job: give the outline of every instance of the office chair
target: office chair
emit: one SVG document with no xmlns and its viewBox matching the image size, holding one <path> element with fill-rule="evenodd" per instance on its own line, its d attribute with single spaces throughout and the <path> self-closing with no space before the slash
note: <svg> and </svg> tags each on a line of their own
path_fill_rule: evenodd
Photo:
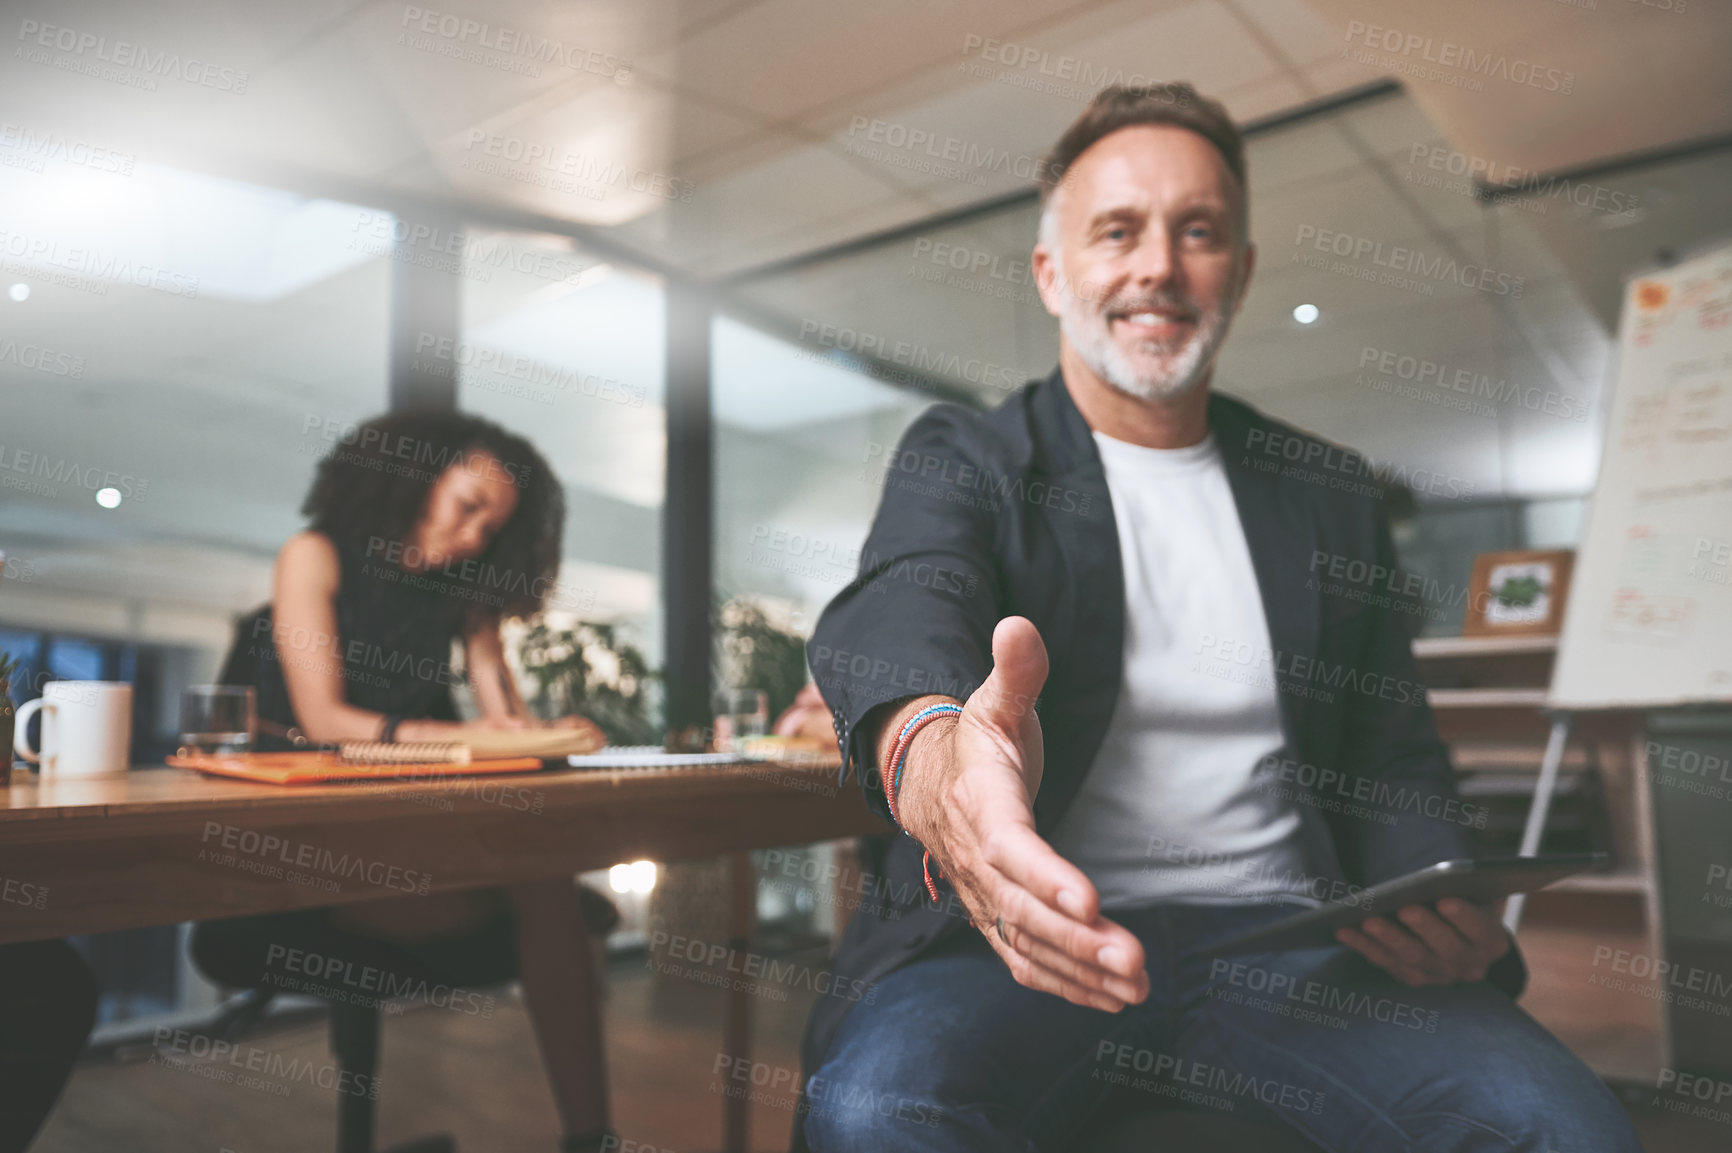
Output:
<svg viewBox="0 0 1732 1153">
<path fill-rule="evenodd" d="M 236 1041 L 260 1019 L 278 992 L 265 956 L 270 944 L 290 941 L 326 956 L 342 957 L 377 967 L 399 980 L 473 990 L 502 984 L 517 977 L 516 939 L 509 923 L 497 920 L 414 951 L 387 942 L 344 932 L 321 922 L 320 910 L 203 922 L 195 927 L 190 948 L 196 965 L 209 980 L 228 988 L 249 991 L 211 1026 L 227 1040 Z M 378 1069 L 381 1022 L 377 1006 L 329 999 L 331 1048 L 346 1084 L 373 1085 Z M 337 1153 L 375 1153 L 375 1108 L 372 1096 L 339 1091 Z M 392 1146 L 386 1153 L 456 1153 L 454 1139 L 443 1133 Z"/>
<path fill-rule="evenodd" d="M 330 1016 L 330 1036 L 339 1071 L 353 1079 L 364 1076 L 368 1085 L 376 1074 L 381 1023 L 377 1008 L 328 1001 Z M 233 1043 L 245 1036 L 267 1011 L 278 995 L 274 989 L 250 988 L 225 1008 L 208 1026 L 209 1035 Z M 373 1101 L 366 1097 L 340 1092 L 338 1100 L 338 1153 L 372 1153 L 374 1143 Z M 394 1145 L 383 1153 L 455 1153 L 455 1142 L 447 1135 L 439 1134 Z"/>
</svg>

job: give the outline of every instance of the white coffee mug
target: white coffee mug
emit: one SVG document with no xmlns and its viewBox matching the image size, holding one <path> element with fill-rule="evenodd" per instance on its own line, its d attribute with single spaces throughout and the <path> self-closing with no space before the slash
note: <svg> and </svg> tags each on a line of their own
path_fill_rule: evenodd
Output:
<svg viewBox="0 0 1732 1153">
<path fill-rule="evenodd" d="M 126 771 L 129 767 L 133 689 L 131 683 L 62 680 L 47 683 L 41 696 L 17 708 L 13 750 L 28 762 L 41 765 L 44 774 L 85 775 Z M 42 711 L 40 751 L 28 747 L 28 719 L 38 710 Z"/>
</svg>

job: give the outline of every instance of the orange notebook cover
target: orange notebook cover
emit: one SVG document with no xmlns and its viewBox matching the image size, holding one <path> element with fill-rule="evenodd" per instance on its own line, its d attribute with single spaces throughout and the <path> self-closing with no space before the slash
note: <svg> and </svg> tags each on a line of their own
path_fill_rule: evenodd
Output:
<svg viewBox="0 0 1732 1153">
<path fill-rule="evenodd" d="M 165 759 L 168 765 L 209 773 L 280 785 L 316 783 L 345 780 L 387 780 L 400 778 L 419 779 L 442 777 L 536 771 L 542 769 L 542 760 L 532 757 L 474 760 L 465 764 L 447 763 L 368 764 L 345 761 L 335 752 L 286 752 L 220 756 L 216 755 L 172 756 Z"/>
</svg>

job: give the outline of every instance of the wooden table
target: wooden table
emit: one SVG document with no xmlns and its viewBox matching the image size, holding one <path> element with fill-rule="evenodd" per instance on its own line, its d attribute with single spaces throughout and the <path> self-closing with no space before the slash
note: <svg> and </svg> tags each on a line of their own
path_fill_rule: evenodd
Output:
<svg viewBox="0 0 1732 1153">
<path fill-rule="evenodd" d="M 852 784 L 837 788 L 835 763 L 807 767 L 744 763 L 671 769 L 584 769 L 510 775 L 279 787 L 156 767 L 101 777 L 41 780 L 20 770 L 0 797 L 0 943 L 544 880 L 635 859 L 676 860 L 732 855 L 732 938 L 743 941 L 750 933 L 756 886 L 748 849 L 809 843 L 886 830 Z M 749 994 L 731 992 L 725 1048 L 732 1057 L 748 1055 Z M 724 1096 L 725 1149 L 746 1148 L 746 1101 Z"/>
</svg>

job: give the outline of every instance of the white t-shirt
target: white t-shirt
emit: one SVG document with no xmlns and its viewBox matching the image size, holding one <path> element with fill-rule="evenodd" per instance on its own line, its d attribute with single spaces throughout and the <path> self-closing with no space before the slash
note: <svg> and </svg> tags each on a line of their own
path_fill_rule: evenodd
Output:
<svg viewBox="0 0 1732 1153">
<path fill-rule="evenodd" d="M 1168 901 L 1220 904 L 1285 898 L 1305 892 L 1297 810 L 1277 790 L 1258 786 L 1260 761 L 1283 745 L 1277 691 L 1270 677 L 1227 678 L 1198 651 L 1199 636 L 1236 638 L 1266 652 L 1271 646 L 1257 578 L 1214 435 L 1195 446 L 1164 451 L 1122 442 L 1096 432 L 1123 558 L 1125 605 L 1122 685 L 1104 742 L 1075 799 L 1051 837 L 1056 849 L 1090 876 L 1106 909 Z"/>
</svg>

